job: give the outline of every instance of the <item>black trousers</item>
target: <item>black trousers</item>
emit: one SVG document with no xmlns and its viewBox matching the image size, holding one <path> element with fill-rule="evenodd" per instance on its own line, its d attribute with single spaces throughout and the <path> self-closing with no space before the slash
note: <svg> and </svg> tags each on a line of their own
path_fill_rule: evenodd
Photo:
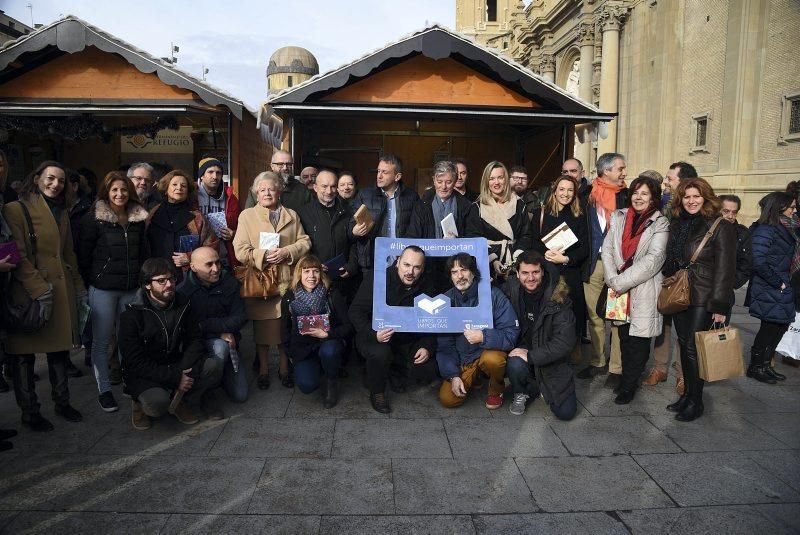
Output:
<svg viewBox="0 0 800 535">
<path fill-rule="evenodd" d="M 752 347 L 757 350 L 764 350 L 767 348 L 775 348 L 778 344 L 785 333 L 788 330 L 789 324 L 784 324 L 769 322 L 762 319 L 759 330 L 756 335 Z M 770 355 L 765 358 L 771 358 L 771 355 Z"/>
<path fill-rule="evenodd" d="M 419 342 L 414 340 L 410 341 L 396 340 L 397 334 L 387 343 L 381 343 L 376 340 L 374 332 L 358 333 L 356 340 L 358 349 L 365 360 L 367 383 L 369 390 L 372 394 L 385 392 L 388 378 L 390 373 L 396 374 L 403 382 L 412 380 L 418 383 L 432 382 L 436 377 L 436 362 L 433 354 L 424 364 L 413 364 L 414 356 L 420 347 Z"/>
<path fill-rule="evenodd" d="M 695 332 L 708 330 L 711 326 L 712 320 L 712 314 L 703 307 L 691 306 L 685 311 L 673 315 L 673 324 L 675 328 L 679 344 L 681 362 L 687 394 L 694 399 L 701 400 L 704 381 L 699 378 L 699 372 L 695 339 Z"/>
<path fill-rule="evenodd" d="M 621 389 L 627 391 L 632 391 L 636 389 L 640 378 L 645 369 L 646 363 L 649 357 L 651 338 L 645 337 L 632 336 L 629 334 L 630 328 L 630 324 L 625 324 L 618 327 L 622 362 L 622 368 Z"/>
<path fill-rule="evenodd" d="M 13 366 L 13 381 L 16 400 L 23 413 L 23 417 L 39 413 L 40 409 L 34 378 L 34 371 L 35 355 L 29 354 L 27 355 L 9 355 L 8 360 Z M 52 398 L 56 405 L 69 405 L 69 391 L 68 386 L 67 363 L 69 356 L 69 351 L 62 351 L 58 352 L 47 353 L 48 372 Z"/>
</svg>

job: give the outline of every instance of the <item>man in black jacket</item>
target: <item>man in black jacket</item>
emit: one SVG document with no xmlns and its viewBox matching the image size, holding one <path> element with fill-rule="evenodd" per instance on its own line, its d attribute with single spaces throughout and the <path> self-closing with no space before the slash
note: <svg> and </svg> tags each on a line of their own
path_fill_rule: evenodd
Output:
<svg viewBox="0 0 800 535">
<path fill-rule="evenodd" d="M 575 321 L 566 283 L 559 277 L 559 270 L 536 251 L 525 251 L 517 260 L 517 277 L 509 277 L 504 286 L 504 291 L 508 297 L 520 322 L 520 334 L 515 348 L 509 354 L 505 369 L 514 393 L 509 410 L 514 415 L 522 415 L 530 398 L 535 399 L 541 393 L 554 415 L 561 420 L 571 420 L 577 411 L 577 401 L 573 376 L 569 362 L 570 355 L 576 342 Z"/>
<path fill-rule="evenodd" d="M 284 187 L 281 193 L 281 205 L 296 211 L 302 206 L 311 201 L 313 197 L 308 189 L 299 180 L 295 180 L 293 174 L 293 166 L 294 162 L 291 154 L 284 150 L 277 150 L 272 156 L 270 165 L 270 169 L 281 177 L 284 182 Z M 250 208 L 256 205 L 256 199 L 255 194 L 250 190 L 246 202 L 245 208 Z"/>
<path fill-rule="evenodd" d="M 362 271 L 373 269 L 374 239 L 378 237 L 406 238 L 414 205 L 420 199 L 416 192 L 406 187 L 402 182 L 402 162 L 396 155 L 386 154 L 379 159 L 376 178 L 376 187 L 360 189 L 352 204 L 354 213 L 365 204 L 372 218 L 372 224 L 357 224 L 351 219 L 349 230 L 356 240 L 356 252 L 358 264 Z"/>
<path fill-rule="evenodd" d="M 397 368 L 397 373 L 391 377 L 392 389 L 397 392 L 405 391 L 409 377 L 419 383 L 429 383 L 435 378 L 436 370 L 434 351 L 436 340 L 434 335 L 404 332 L 397 333 L 392 329 L 372 330 L 374 272 L 365 273 L 364 279 L 350 307 L 349 315 L 356 332 L 356 344 L 366 363 L 366 380 L 373 408 L 380 413 L 390 413 L 391 409 L 385 396 L 386 384 L 392 365 Z M 425 267 L 425 254 L 417 245 L 404 248 L 396 264 L 387 268 L 386 304 L 390 306 L 412 307 L 416 296 L 425 293 L 430 296 L 432 288 L 424 275 Z"/>
<path fill-rule="evenodd" d="M 212 247 L 200 247 L 192 253 L 190 266 L 191 270 L 177 290 L 178 294 L 188 299 L 204 340 L 208 354 L 218 360 L 223 370 L 222 377 L 222 385 L 229 398 L 235 402 L 244 402 L 248 396 L 248 379 L 246 375 L 246 366 L 238 360 L 238 348 L 241 338 L 241 330 L 247 322 L 247 317 L 244 302 L 240 295 L 240 284 L 230 273 L 222 268 L 219 255 Z"/>
<path fill-rule="evenodd" d="M 737 222 L 737 218 L 741 205 L 741 199 L 735 195 L 720 195 L 721 209 L 720 215 L 726 220 L 732 223 L 736 229 L 737 239 L 736 272 L 733 286 L 734 290 L 742 287 L 750 279 L 752 268 L 752 263 L 751 240 L 750 231 L 743 225 Z M 735 303 L 735 295 L 731 294 L 731 310 Z M 731 312 L 730 309 L 726 316 L 726 324 L 730 321 Z"/>
<path fill-rule="evenodd" d="M 189 300 L 175 293 L 176 277 L 173 264 L 164 258 L 150 258 L 144 262 L 140 272 L 140 287 L 134 300 L 121 315 L 118 336 L 125 381 L 133 400 L 132 422 L 135 429 L 145 430 L 150 428 L 150 417 L 159 417 L 170 411 L 184 424 L 196 424 L 198 419 L 187 405 L 198 403 L 207 389 L 220 383 L 222 368 L 216 359 L 208 358 L 199 324 L 191 310 Z M 210 417 L 217 411 L 207 405 L 206 409 Z"/>
</svg>

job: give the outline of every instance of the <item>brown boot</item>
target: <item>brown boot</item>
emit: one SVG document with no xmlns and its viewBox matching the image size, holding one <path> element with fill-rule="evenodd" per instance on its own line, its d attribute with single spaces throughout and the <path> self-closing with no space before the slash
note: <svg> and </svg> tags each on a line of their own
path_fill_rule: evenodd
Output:
<svg viewBox="0 0 800 535">
<path fill-rule="evenodd" d="M 181 402 L 175 406 L 173 413 L 176 418 L 182 423 L 188 425 L 192 425 L 197 424 L 199 420 L 188 406 L 185 403 Z"/>
<path fill-rule="evenodd" d="M 685 392 L 685 384 L 683 376 L 679 376 L 677 380 L 676 387 L 676 391 L 679 395 L 683 395 Z"/>
<path fill-rule="evenodd" d="M 643 385 L 650 386 L 654 386 L 661 382 L 666 381 L 667 377 L 667 373 L 656 368 L 653 368 L 648 376 L 642 383 Z"/>
<path fill-rule="evenodd" d="M 135 401 L 132 401 L 132 410 L 131 419 L 133 427 L 137 430 L 143 431 L 150 429 L 151 425 L 150 419 L 144 412 L 141 406 L 141 404 Z"/>
</svg>

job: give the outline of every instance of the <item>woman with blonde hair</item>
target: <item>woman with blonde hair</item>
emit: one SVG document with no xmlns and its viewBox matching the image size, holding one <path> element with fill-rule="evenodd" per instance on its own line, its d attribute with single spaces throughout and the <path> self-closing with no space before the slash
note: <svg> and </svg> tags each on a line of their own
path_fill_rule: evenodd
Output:
<svg viewBox="0 0 800 535">
<path fill-rule="evenodd" d="M 280 176 L 272 172 L 262 172 L 255 178 L 251 190 L 256 198 L 256 205 L 240 212 L 239 224 L 233 240 L 233 245 L 237 260 L 243 264 L 252 264 L 256 269 L 263 270 L 274 264 L 278 269 L 280 292 L 282 295 L 290 285 L 293 266 L 310 250 L 311 242 L 303 228 L 299 217 L 295 211 L 282 205 L 280 199 L 284 184 Z M 280 355 L 279 366 L 279 376 L 283 385 L 291 389 L 294 385 L 289 360 L 282 343 L 281 332 L 281 295 L 267 298 L 245 298 L 249 320 L 253 319 L 253 328 L 259 363 L 258 387 L 264 391 L 270 386 L 268 358 L 270 346 L 276 347 Z"/>
<path fill-rule="evenodd" d="M 511 188 L 509 174 L 505 165 L 498 161 L 491 161 L 485 168 L 482 175 L 479 198 L 474 204 L 479 216 L 468 219 L 467 237 L 485 237 L 489 243 L 489 257 L 493 279 L 505 278 L 507 272 L 513 265 L 515 258 L 524 250 L 531 249 L 531 240 L 530 221 L 526 212 L 524 200 L 517 196 Z"/>
</svg>

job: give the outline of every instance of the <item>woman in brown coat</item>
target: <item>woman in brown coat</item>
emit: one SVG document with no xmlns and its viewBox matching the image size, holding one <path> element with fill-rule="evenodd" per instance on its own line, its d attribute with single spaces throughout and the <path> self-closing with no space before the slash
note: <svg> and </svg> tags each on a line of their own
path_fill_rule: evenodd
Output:
<svg viewBox="0 0 800 535">
<path fill-rule="evenodd" d="M 280 295 L 266 299 L 250 298 L 245 300 L 249 319 L 253 319 L 253 327 L 260 367 L 258 381 L 259 389 L 269 388 L 268 363 L 268 346 L 277 346 L 280 356 L 279 375 L 284 386 L 291 389 L 294 384 L 287 356 L 281 344 L 280 330 L 281 296 L 290 285 L 293 265 L 310 250 L 311 242 L 294 210 L 281 206 L 280 197 L 283 187 L 283 180 L 273 172 L 263 172 L 255 178 L 252 189 L 257 201 L 256 205 L 241 212 L 237 231 L 233 241 L 236 258 L 243 264 L 250 262 L 258 269 L 266 269 L 271 263 L 278 266 L 280 286 Z M 277 235 L 278 241 L 277 246 L 267 243 Z"/>
<path fill-rule="evenodd" d="M 56 414 L 70 421 L 80 421 L 83 416 L 69 404 L 67 365 L 69 352 L 77 338 L 77 315 L 76 300 L 85 302 L 87 294 L 78 271 L 67 211 L 70 189 L 65 187 L 66 172 L 59 162 L 45 161 L 24 180 L 20 193 L 20 200 L 6 205 L 3 214 L 20 252 L 21 261 L 13 271 L 7 298 L 20 303 L 26 295 L 39 301 L 45 323 L 42 328 L 34 332 L 9 332 L 5 347 L 14 362 L 13 378 L 16 400 L 22 411 L 22 423 L 36 431 L 48 431 L 53 429 L 52 424 L 41 416 L 33 378 L 35 353 L 46 353 Z M 36 233 L 36 256 L 32 255 L 29 231 Z M 29 229 L 21 202 L 29 212 L 33 228 Z"/>
</svg>

